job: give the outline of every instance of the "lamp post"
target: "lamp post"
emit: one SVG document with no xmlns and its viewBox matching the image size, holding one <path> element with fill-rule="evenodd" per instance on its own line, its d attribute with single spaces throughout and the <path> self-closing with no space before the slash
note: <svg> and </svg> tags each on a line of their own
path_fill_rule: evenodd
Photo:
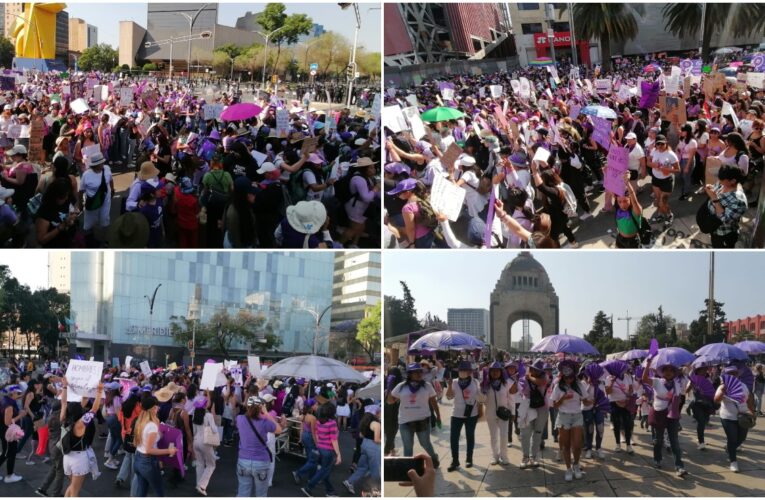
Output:
<svg viewBox="0 0 765 500">
<path fill-rule="evenodd" d="M 170 44 L 170 64 L 168 77 L 172 80 L 173 64 L 173 47 L 175 43 L 184 42 L 200 39 L 209 39 L 213 33 L 207 30 L 196 35 L 176 37 L 154 42 L 148 42 L 144 44 L 144 48 L 148 48 Z"/>
<path fill-rule="evenodd" d="M 570 34 L 572 51 L 573 63 L 574 66 L 578 66 L 578 55 L 576 45 L 575 30 L 574 23 L 573 8 L 573 4 L 569 1 L 568 6 L 570 25 Z"/>
<path fill-rule="evenodd" d="M 548 33 L 547 33 L 549 40 L 551 55 L 551 59 L 554 66 L 555 64 L 555 59 L 554 36 L 554 29 L 553 24 L 555 19 L 554 10 L 553 4 L 545 4 L 546 11 L 546 15 L 548 22 Z"/>
<path fill-rule="evenodd" d="M 319 337 L 320 323 L 324 315 L 332 308 L 332 304 L 323 309 L 320 313 L 313 309 L 308 308 L 304 307 L 297 308 L 297 310 L 303 311 L 311 314 L 315 320 L 315 329 L 313 341 L 312 354 L 316 356 L 317 350 L 317 342 Z"/>
<path fill-rule="evenodd" d="M 254 32 L 264 37 L 265 41 L 263 70 L 261 92 L 265 93 L 266 68 L 267 62 L 268 42 L 272 35 L 281 30 L 287 26 L 283 26 L 278 28 L 267 34 L 257 31 Z"/>
<path fill-rule="evenodd" d="M 192 33 L 193 25 L 197 18 L 206 7 L 211 4 L 207 3 L 202 5 L 202 7 L 197 10 L 193 16 L 189 15 L 188 13 L 182 12 L 177 12 L 189 21 L 189 32 L 188 36 L 191 37 Z M 190 79 L 190 70 L 191 50 L 192 42 L 190 39 L 188 43 L 187 62 L 187 70 L 189 81 Z"/>
<path fill-rule="evenodd" d="M 149 306 L 149 311 L 150 317 L 149 328 L 147 338 L 148 356 L 148 360 L 151 365 L 152 353 L 152 339 L 151 337 L 153 333 L 152 329 L 153 327 L 153 313 L 156 296 L 159 289 L 162 285 L 162 283 L 157 285 L 150 298 L 148 295 L 143 296 L 147 299 Z"/>
<path fill-rule="evenodd" d="M 356 58 L 358 34 L 361 27 L 361 19 L 358 4 L 354 2 L 355 3 L 339 3 L 338 5 L 344 10 L 353 5 L 356 22 L 356 26 L 354 32 L 354 42 L 351 54 L 351 59 L 349 63 L 347 76 L 348 82 L 347 86 L 346 107 L 350 108 L 352 97 L 353 83 L 355 79 L 356 69 Z"/>
</svg>

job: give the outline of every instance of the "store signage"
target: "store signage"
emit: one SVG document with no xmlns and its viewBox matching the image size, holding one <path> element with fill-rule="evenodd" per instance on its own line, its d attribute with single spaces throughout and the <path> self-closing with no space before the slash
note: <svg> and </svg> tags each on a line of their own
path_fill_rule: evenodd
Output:
<svg viewBox="0 0 765 500">
<path fill-rule="evenodd" d="M 143 336 L 148 335 L 150 330 L 148 326 L 129 325 L 125 331 L 126 335 L 132 335 Z M 151 335 L 156 336 L 171 337 L 172 335 L 170 328 L 166 327 L 151 327 Z"/>
</svg>

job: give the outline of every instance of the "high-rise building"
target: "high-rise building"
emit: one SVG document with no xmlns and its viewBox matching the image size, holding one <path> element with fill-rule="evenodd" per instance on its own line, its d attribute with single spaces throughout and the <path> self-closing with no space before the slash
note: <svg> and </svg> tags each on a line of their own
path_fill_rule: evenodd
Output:
<svg viewBox="0 0 765 500">
<path fill-rule="evenodd" d="M 304 43 L 313 39 L 317 38 L 326 33 L 323 25 L 318 24 L 314 23 L 311 28 L 310 32 L 305 35 L 301 35 L 298 39 L 298 43 Z"/>
<path fill-rule="evenodd" d="M 381 252 L 355 251 L 348 251 L 335 254 L 333 288 L 331 307 L 332 315 L 332 333 L 330 339 L 330 352 L 336 352 L 340 349 L 345 350 L 348 355 L 358 351 L 353 340 L 356 330 L 355 325 L 364 318 L 367 307 L 377 304 L 381 297 Z"/>
<path fill-rule="evenodd" d="M 80 53 L 89 47 L 88 42 L 88 25 L 83 19 L 77 18 L 70 18 L 68 27 L 69 37 L 69 51 Z"/>
<path fill-rule="evenodd" d="M 238 17 L 235 26 L 236 28 L 252 32 L 257 31 L 263 32 L 264 30 L 256 20 L 257 16 L 261 13 L 257 12 L 255 13 L 248 11 L 244 14 L 245 15 Z"/>
<path fill-rule="evenodd" d="M 98 27 L 88 24 L 87 27 L 87 47 L 92 47 L 98 44 Z"/>
<path fill-rule="evenodd" d="M 56 59 L 66 62 L 69 56 L 69 14 L 66 10 L 56 13 L 56 49 L 55 53 Z"/>
<path fill-rule="evenodd" d="M 48 253 L 48 287 L 55 288 L 60 292 L 65 293 L 70 292 L 71 282 L 71 252 L 60 252 L 52 251 Z"/>
<path fill-rule="evenodd" d="M 74 344 L 79 354 L 105 360 L 128 355 L 147 357 L 164 361 L 166 355 L 173 361 L 180 362 L 190 354 L 188 348 L 175 342 L 171 334 L 172 318 L 187 317 L 193 312 L 201 323 L 210 320 L 214 314 L 225 310 L 232 316 L 244 310 L 263 317 L 283 342 L 276 350 L 290 355 L 313 352 L 315 336 L 317 353 L 328 353 L 327 339 L 333 311 L 325 313 L 317 330 L 314 313 L 332 302 L 334 255 L 327 253 L 288 252 L 217 252 L 73 252 L 71 267 L 71 316 L 77 328 Z M 254 346 L 235 340 L 231 346 L 231 355 L 243 356 Z M 206 354 L 202 348 L 197 348 L 196 357 Z M 156 296 L 151 310 L 149 299 Z"/>
<path fill-rule="evenodd" d="M 11 38 L 13 26 L 14 26 L 16 21 L 23 11 L 23 3 L 19 2 L 9 2 L 0 4 L 0 11 L 3 15 L 0 18 L 2 21 L 2 35 L 7 38 Z"/>
<path fill-rule="evenodd" d="M 120 21 L 119 30 L 118 64 L 121 66 L 125 64 L 131 67 L 137 66 L 136 56 L 146 33 L 145 29 L 133 21 Z"/>
<path fill-rule="evenodd" d="M 449 308 L 447 312 L 447 322 L 450 330 L 466 333 L 480 339 L 488 339 L 488 335 L 490 331 L 490 319 L 489 310 L 480 308 Z"/>
</svg>

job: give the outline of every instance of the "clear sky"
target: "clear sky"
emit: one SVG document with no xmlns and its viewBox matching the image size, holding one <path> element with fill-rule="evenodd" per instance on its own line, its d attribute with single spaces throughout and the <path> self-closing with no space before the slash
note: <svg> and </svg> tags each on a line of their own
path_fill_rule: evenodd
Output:
<svg viewBox="0 0 765 500">
<path fill-rule="evenodd" d="M 626 321 L 616 321 L 618 317 L 632 316 L 631 331 L 635 329 L 640 316 L 656 311 L 660 305 L 679 322 L 690 322 L 697 318 L 707 295 L 709 253 L 698 251 L 642 252 L 610 251 L 540 251 L 533 256 L 544 266 L 559 298 L 561 332 L 567 329 L 569 334 L 581 335 L 589 331 L 594 316 L 599 309 L 614 315 L 614 331 L 616 336 L 626 338 Z M 412 291 L 419 317 L 430 311 L 446 321 L 448 308 L 489 308 L 490 295 L 505 266 L 518 254 L 514 251 L 499 252 L 491 251 L 396 251 L 383 253 L 383 294 L 402 297 L 400 280 L 406 281 Z M 761 252 L 737 252 L 716 252 L 715 273 L 716 277 L 715 298 L 725 304 L 724 309 L 730 320 L 765 313 L 763 290 L 765 284 L 765 255 Z M 539 328 L 532 328 L 532 337 L 538 337 Z M 513 326 L 513 335 L 521 322 Z"/>
<path fill-rule="evenodd" d="M 33 290 L 40 288 L 47 288 L 48 284 L 48 252 L 45 250 L 37 250 L 25 249 L 23 250 L 6 250 L 0 251 L 0 265 L 5 265 L 9 266 L 12 276 L 16 278 L 20 282 L 27 285 Z"/>
<path fill-rule="evenodd" d="M 82 2 L 67 2 L 67 10 L 71 17 L 84 19 L 87 23 L 98 27 L 98 41 L 116 47 L 119 39 L 119 21 L 130 20 L 145 28 L 147 23 L 147 3 L 122 3 L 100 2 L 95 4 Z M 352 9 L 341 10 L 336 2 L 296 3 L 283 2 L 286 7 L 286 14 L 301 13 L 307 14 L 315 23 L 323 25 L 326 31 L 334 31 L 343 35 L 351 42 L 354 40 L 355 17 Z M 359 3 L 361 18 L 361 29 L 359 33 L 359 45 L 372 52 L 380 52 L 381 28 L 382 16 L 379 3 Z M 233 2 L 219 4 L 218 23 L 227 26 L 234 26 L 237 18 L 248 12 L 261 12 L 267 3 Z M 377 10 L 368 10 L 373 7 Z"/>
</svg>

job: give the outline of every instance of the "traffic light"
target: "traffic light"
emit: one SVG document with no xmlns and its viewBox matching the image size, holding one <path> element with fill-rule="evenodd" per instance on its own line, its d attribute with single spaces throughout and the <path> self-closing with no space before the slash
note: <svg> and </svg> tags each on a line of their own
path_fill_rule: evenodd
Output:
<svg viewBox="0 0 765 500">
<path fill-rule="evenodd" d="M 351 81 L 355 79 L 356 70 L 355 69 L 355 65 L 353 64 L 349 64 L 346 68 L 346 72 L 347 80 Z"/>
</svg>

